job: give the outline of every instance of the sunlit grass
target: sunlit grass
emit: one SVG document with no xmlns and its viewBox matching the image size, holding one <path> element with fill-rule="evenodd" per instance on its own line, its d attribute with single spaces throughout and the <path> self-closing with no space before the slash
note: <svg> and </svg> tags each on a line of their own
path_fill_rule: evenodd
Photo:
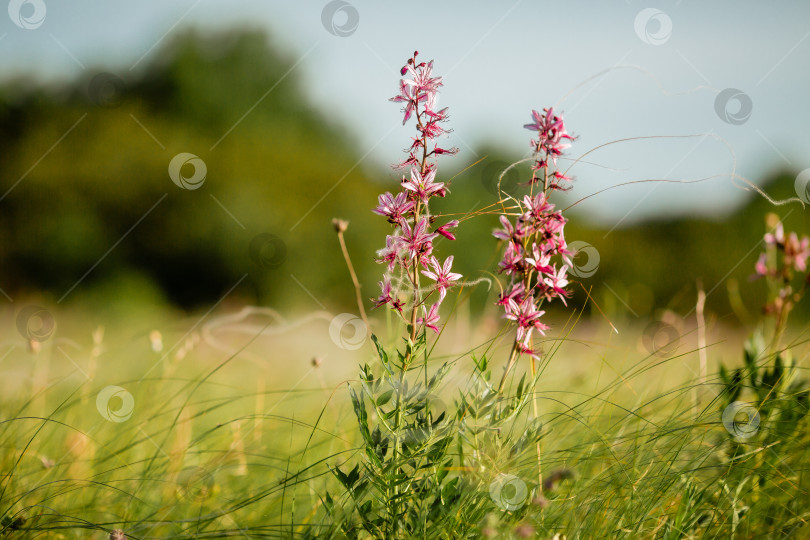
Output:
<svg viewBox="0 0 810 540">
<path fill-rule="evenodd" d="M 161 333 L 160 351 L 147 332 L 100 335 L 88 324 L 84 342 L 70 344 L 57 334 L 34 355 L 18 339 L 4 348 L 1 438 L 3 475 L 0 493 L 3 533 L 11 538 L 101 538 L 119 528 L 131 538 L 268 538 L 342 534 L 323 504 L 324 493 L 341 493 L 331 468 L 358 463 L 361 442 L 344 383 L 352 380 L 358 360 L 374 362 L 369 342 L 357 351 L 345 351 L 328 339 L 328 321 L 316 319 L 280 332 L 279 320 L 254 315 L 250 322 L 232 323 L 230 331 L 217 334 L 233 353 L 210 347 L 192 321 Z M 719 382 L 713 360 L 708 380 L 700 382 L 692 372 L 698 361 L 693 337 L 686 328 L 676 351 L 663 357 L 643 351 L 640 326 L 618 336 L 596 319 L 574 330 L 548 358 L 536 389 L 542 429 L 542 466 L 547 488 L 538 496 L 538 464 L 534 452 L 509 457 L 493 437 L 489 455 L 467 456 L 464 468 L 448 472 L 463 480 L 467 508 L 487 508 L 470 527 L 486 535 L 549 538 L 556 533 L 571 538 L 629 537 L 800 538 L 810 509 L 807 477 L 808 439 L 805 421 L 796 436 L 767 448 L 747 443 L 733 462 L 728 455 L 729 435 L 720 421 Z M 455 364 L 438 395 L 449 405 L 469 386 L 469 342 L 456 341 L 450 331 L 431 361 Z M 490 487 L 500 474 L 516 476 L 530 492 L 517 509 L 504 510 L 492 504 Z M 100 391 L 111 384 L 128 390 L 135 404 L 130 417 L 114 418 L 124 404 L 120 396 L 111 398 L 107 421 L 97 402 Z M 709 358 L 737 358 L 742 342 L 733 331 L 717 330 L 730 339 L 709 342 Z M 807 352 L 807 342 L 798 339 L 791 344 L 797 356 Z M 501 343 L 489 352 L 502 363 L 507 352 Z M 456 537 L 451 529 L 435 531 L 435 537 Z M 212 315 L 208 323 L 230 318 Z M 475 326 L 462 333 L 477 336 Z M 489 344 L 474 347 L 481 353 Z"/>
</svg>

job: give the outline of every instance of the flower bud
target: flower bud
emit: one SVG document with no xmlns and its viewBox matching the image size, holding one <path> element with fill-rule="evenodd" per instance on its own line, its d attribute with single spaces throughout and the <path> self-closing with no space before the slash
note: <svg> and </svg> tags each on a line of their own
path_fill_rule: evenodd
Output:
<svg viewBox="0 0 810 540">
<path fill-rule="evenodd" d="M 337 233 L 342 233 L 346 231 L 348 227 L 349 222 L 339 218 L 333 218 L 332 223 L 333 227 Z"/>
</svg>

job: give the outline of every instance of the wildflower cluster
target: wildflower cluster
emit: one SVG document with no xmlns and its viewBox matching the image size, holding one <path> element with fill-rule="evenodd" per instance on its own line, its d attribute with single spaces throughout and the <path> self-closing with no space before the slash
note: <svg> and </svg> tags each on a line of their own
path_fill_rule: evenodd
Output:
<svg viewBox="0 0 810 540">
<path fill-rule="evenodd" d="M 417 135 L 407 150 L 408 158 L 396 165 L 396 169 L 409 168 L 409 175 L 402 175 L 401 190 L 396 195 L 387 192 L 379 196 L 378 205 L 374 212 L 386 218 L 395 228 L 394 233 L 387 236 L 385 248 L 378 252 L 380 257 L 377 262 L 387 264 L 387 271 L 380 283 L 381 294 L 375 301 L 375 307 L 388 305 L 408 321 L 405 309 L 409 306 L 399 293 L 413 291 L 410 307 L 411 339 L 420 327 L 438 332 L 438 310 L 449 289 L 462 275 L 452 272 L 453 257 L 449 256 L 442 263 L 433 253 L 433 241 L 440 236 L 454 241 L 454 235 L 449 231 L 459 224 L 455 219 L 432 230 L 435 217 L 430 214 L 429 202 L 434 197 L 444 197 L 448 191 L 443 183 L 436 181 L 437 166 L 434 159 L 441 154 L 456 154 L 457 148 L 445 149 L 438 146 L 434 140 L 449 131 L 441 126 L 447 119 L 447 108 L 436 110 L 437 96 L 443 79 L 432 75 L 433 61 L 417 63 L 418 50 L 400 71 L 411 76 L 400 80 L 400 93 L 390 101 L 404 103 L 403 125 L 412 117 L 416 120 Z M 435 282 L 423 298 L 420 287 L 420 273 Z M 428 308 L 427 301 L 435 292 L 437 296 Z M 392 274 L 398 269 L 398 277 L 392 283 Z"/>
<path fill-rule="evenodd" d="M 543 191 L 533 195 L 527 195 L 516 204 L 520 212 L 514 224 L 504 215 L 499 216 L 502 228 L 492 232 L 495 237 L 506 242 L 503 257 L 499 264 L 499 271 L 510 277 L 507 287 L 500 295 L 497 303 L 505 309 L 505 317 L 517 323 L 517 332 L 510 365 L 518 352 L 537 357 L 538 353 L 531 345 L 532 332 L 536 331 L 543 335 L 549 327 L 540 320 L 545 311 L 539 309 L 543 302 L 559 298 L 565 305 L 568 294 L 566 288 L 568 284 L 567 273 L 573 253 L 568 250 L 564 235 L 565 219 L 549 200 L 547 192 L 560 188 L 558 181 L 569 178 L 549 168 L 549 161 L 555 161 L 569 145 L 563 141 L 573 139 L 565 131 L 562 118 L 554 115 L 551 109 L 544 109 L 544 114 L 532 111 L 535 122 L 524 127 L 537 132 L 537 140 L 532 140 L 535 156 L 531 186 L 539 181 L 538 173 L 542 171 Z"/>
<path fill-rule="evenodd" d="M 785 317 L 792 307 L 800 298 L 803 290 L 793 291 L 794 273 L 805 274 L 805 286 L 810 283 L 810 275 L 807 264 L 810 257 L 810 238 L 803 236 L 800 240 L 795 231 L 786 236 L 783 225 L 775 216 L 771 216 L 771 222 L 776 221 L 771 232 L 764 234 L 765 250 L 759 257 L 755 265 L 755 271 L 758 277 L 765 277 L 771 286 L 771 296 L 765 308 L 766 313 L 774 315 L 780 320 Z"/>
<path fill-rule="evenodd" d="M 525 124 L 525 128 L 537 132 L 537 139 L 530 140 L 530 146 L 534 149 L 535 161 L 532 167 L 533 174 L 530 184 L 535 185 L 542 177 L 544 184 L 544 193 L 550 189 L 567 191 L 570 187 L 563 186 L 560 182 L 571 181 L 571 178 L 565 175 L 558 170 L 550 170 L 550 161 L 556 167 L 558 158 L 571 144 L 565 141 L 573 141 L 574 137 L 567 134 L 562 117 L 554 114 L 553 108 L 544 108 L 542 114 L 533 109 L 532 114 L 533 123 Z"/>
</svg>

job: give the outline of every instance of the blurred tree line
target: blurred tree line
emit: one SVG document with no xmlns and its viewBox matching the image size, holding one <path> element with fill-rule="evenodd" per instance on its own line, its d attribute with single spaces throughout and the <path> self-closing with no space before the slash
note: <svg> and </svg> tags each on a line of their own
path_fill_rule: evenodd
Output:
<svg viewBox="0 0 810 540">
<path fill-rule="evenodd" d="M 99 300 L 140 297 L 192 307 L 212 304 L 239 282 L 233 295 L 244 300 L 282 306 L 303 297 L 312 305 L 345 303 L 352 298 L 350 279 L 329 221 L 339 215 L 351 221 L 353 229 L 366 230 L 376 221 L 371 213 L 377 189 L 358 167 L 336 183 L 360 158 L 346 133 L 303 99 L 290 60 L 269 47 L 266 35 L 255 31 L 207 35 L 191 31 L 175 40 L 137 75 L 97 72 L 59 88 L 43 88 L 25 81 L 6 82 L 0 90 L 0 139 L 4 148 L 0 166 L 0 246 L 0 286 L 11 295 L 46 292 L 52 300 L 67 302 L 95 294 Z M 169 179 L 169 161 L 183 151 L 202 158 L 208 173 L 201 188 L 183 191 Z M 353 253 L 371 253 L 378 238 L 354 234 L 348 240 Z M 190 164 L 181 169 L 183 176 L 193 176 L 195 169 Z M 317 299 L 311 300 L 301 288 L 311 291 Z"/>
<path fill-rule="evenodd" d="M 0 89 L 0 286 L 9 296 L 38 295 L 56 302 L 126 303 L 132 299 L 191 308 L 210 305 L 230 291 L 236 299 L 283 308 L 353 310 L 353 291 L 330 220 L 339 216 L 351 222 L 346 238 L 367 297 L 374 297 L 382 267 L 373 263 L 374 252 L 382 246 L 389 226 L 372 212 L 378 192 L 396 189 L 397 174 L 383 170 L 374 178 L 357 163 L 361 154 L 345 131 L 315 105 L 304 101 L 291 61 L 270 46 L 266 34 L 250 31 L 213 35 L 188 31 L 156 54 L 156 59 L 135 74 L 96 72 L 59 87 L 44 87 L 26 80 L 4 81 Z M 754 193 L 745 207 L 718 222 L 704 219 L 663 220 L 614 230 L 606 242 L 604 229 L 588 224 L 584 217 L 573 214 L 566 238 L 588 242 L 599 251 L 599 267 L 594 276 L 582 280 L 605 310 L 650 316 L 658 306 L 687 311 L 694 305 L 696 279 L 709 291 L 709 309 L 745 318 L 729 296 L 728 282 L 740 284 L 741 304 L 755 316 L 761 301 L 761 287 L 748 285 L 768 210 L 787 215 L 788 228 L 809 232 L 808 213 L 796 205 L 776 208 Z M 439 170 L 450 180 L 451 196 L 439 210 L 459 215 L 496 203 L 495 178 L 510 160 L 495 149 L 484 149 L 480 163 L 468 156 L 467 168 L 448 163 Z M 443 253 L 455 252 L 457 268 L 472 280 L 494 270 L 498 249 L 490 233 L 497 223 L 495 213 L 464 221 L 455 246 L 442 245 Z M 171 159 L 183 151 L 203 159 L 208 173 L 200 189 L 184 190 L 174 184 L 167 173 Z M 784 171 L 770 177 L 767 188 L 776 198 L 793 196 L 794 172 Z M 473 293 L 472 309 L 484 308 L 495 293 L 480 285 Z M 187 164 L 181 174 L 191 176 L 196 170 Z"/>
</svg>

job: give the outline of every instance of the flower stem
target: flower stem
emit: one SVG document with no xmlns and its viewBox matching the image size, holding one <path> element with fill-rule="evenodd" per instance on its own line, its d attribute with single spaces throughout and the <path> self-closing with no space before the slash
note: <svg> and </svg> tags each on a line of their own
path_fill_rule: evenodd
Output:
<svg viewBox="0 0 810 540">
<path fill-rule="evenodd" d="M 357 304 L 359 309 L 360 315 L 365 325 L 368 334 L 370 337 L 371 331 L 370 326 L 363 303 L 361 292 L 361 287 L 352 263 L 345 243 L 343 230 L 339 228 L 337 230 L 340 246 L 352 280 L 354 286 Z"/>
<path fill-rule="evenodd" d="M 517 340 L 515 340 L 506 366 L 501 380 L 498 387 L 498 393 L 502 392 L 507 376 L 511 370 L 518 356 L 519 350 L 519 345 Z"/>
<path fill-rule="evenodd" d="M 539 440 L 536 445 L 538 468 L 538 479 L 539 479 L 537 496 L 543 496 L 543 476 L 542 471 L 541 448 L 541 443 Z M 536 394 L 533 386 L 532 391 L 532 398 L 533 412 L 536 420 L 538 417 L 538 412 Z M 533 380 L 535 379 L 537 370 L 536 361 L 535 357 L 532 355 L 531 362 L 531 368 Z"/>
</svg>

